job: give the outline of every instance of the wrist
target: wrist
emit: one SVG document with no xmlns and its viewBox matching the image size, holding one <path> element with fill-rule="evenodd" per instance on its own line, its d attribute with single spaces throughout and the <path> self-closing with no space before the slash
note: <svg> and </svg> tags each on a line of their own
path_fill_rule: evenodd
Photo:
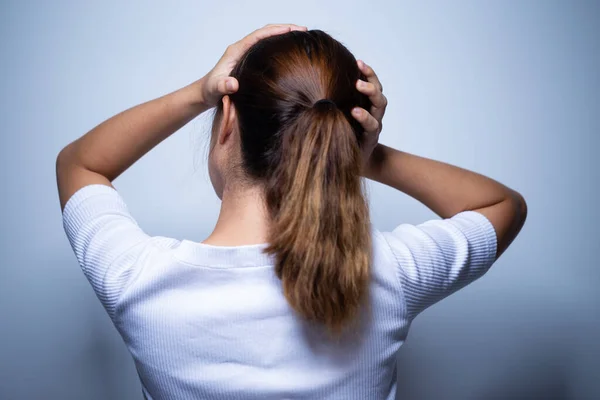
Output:
<svg viewBox="0 0 600 400">
<path fill-rule="evenodd" d="M 379 181 L 380 173 L 383 168 L 384 163 L 385 159 L 385 146 L 380 143 L 378 143 L 370 154 L 366 161 L 364 162 L 363 171 L 363 176 L 369 179 Z"/>
<path fill-rule="evenodd" d="M 204 77 L 193 82 L 181 89 L 183 91 L 186 103 L 191 107 L 199 114 L 208 109 L 211 108 L 206 101 L 204 97 L 205 77 Z"/>
</svg>

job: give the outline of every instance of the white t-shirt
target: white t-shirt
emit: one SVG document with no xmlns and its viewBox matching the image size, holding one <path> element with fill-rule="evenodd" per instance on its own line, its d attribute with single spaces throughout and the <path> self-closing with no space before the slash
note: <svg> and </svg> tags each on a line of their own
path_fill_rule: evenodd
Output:
<svg viewBox="0 0 600 400">
<path fill-rule="evenodd" d="M 153 399 L 394 399 L 396 390 L 396 354 L 406 337 L 413 318 L 423 310 L 483 275 L 495 261 L 497 242 L 495 230 L 487 218 L 475 211 L 463 211 L 451 218 L 431 220 L 419 225 L 401 224 L 390 232 L 381 232 L 372 227 L 373 247 L 369 313 L 361 313 L 359 327 L 338 343 L 328 340 L 322 327 L 308 324 L 294 314 L 283 295 L 280 281 L 275 275 L 271 256 L 261 253 L 266 244 L 224 247 L 160 236 L 149 236 L 138 226 L 118 192 L 107 185 L 93 184 L 79 189 L 68 201 L 63 212 L 64 228 L 81 268 L 126 344 L 135 362 L 145 396 Z"/>
</svg>

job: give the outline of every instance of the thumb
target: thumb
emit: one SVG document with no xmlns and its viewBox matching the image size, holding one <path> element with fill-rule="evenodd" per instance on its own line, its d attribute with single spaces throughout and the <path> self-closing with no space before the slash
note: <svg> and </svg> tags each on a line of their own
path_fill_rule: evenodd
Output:
<svg viewBox="0 0 600 400">
<path fill-rule="evenodd" d="M 226 95 L 224 94 L 230 94 L 235 93 L 238 89 L 239 85 L 237 79 L 231 77 L 227 77 L 227 78 L 221 80 L 217 86 L 220 93 L 220 94 Z"/>
</svg>

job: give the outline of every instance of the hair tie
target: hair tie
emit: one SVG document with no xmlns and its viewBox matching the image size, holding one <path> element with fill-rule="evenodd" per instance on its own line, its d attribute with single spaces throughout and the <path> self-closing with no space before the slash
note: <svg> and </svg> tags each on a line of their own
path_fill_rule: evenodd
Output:
<svg viewBox="0 0 600 400">
<path fill-rule="evenodd" d="M 331 107 L 334 108 L 338 106 L 332 100 L 324 98 L 319 100 L 313 104 L 313 107 L 316 107 L 321 104 L 327 104 Z"/>
</svg>

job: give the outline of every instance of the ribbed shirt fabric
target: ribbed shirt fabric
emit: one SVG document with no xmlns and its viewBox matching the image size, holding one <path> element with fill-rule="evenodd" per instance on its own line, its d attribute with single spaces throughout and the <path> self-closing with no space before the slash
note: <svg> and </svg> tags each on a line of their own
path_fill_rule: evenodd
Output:
<svg viewBox="0 0 600 400">
<path fill-rule="evenodd" d="M 63 211 L 64 229 L 81 268 L 127 346 L 134 360 L 147 399 L 394 399 L 396 392 L 396 354 L 406 337 L 412 320 L 423 310 L 483 275 L 494 262 L 497 249 L 497 234 L 488 219 L 479 212 L 465 211 L 447 219 L 437 219 L 414 225 L 403 223 L 387 233 L 372 227 L 373 247 L 369 300 L 355 327 L 339 340 L 330 340 L 322 326 L 307 323 L 294 313 L 283 296 L 281 282 L 275 275 L 272 257 L 261 252 L 267 245 L 216 246 L 161 236 L 150 236 L 141 229 L 118 192 L 108 185 L 92 184 L 80 188 L 68 201 Z"/>
</svg>

